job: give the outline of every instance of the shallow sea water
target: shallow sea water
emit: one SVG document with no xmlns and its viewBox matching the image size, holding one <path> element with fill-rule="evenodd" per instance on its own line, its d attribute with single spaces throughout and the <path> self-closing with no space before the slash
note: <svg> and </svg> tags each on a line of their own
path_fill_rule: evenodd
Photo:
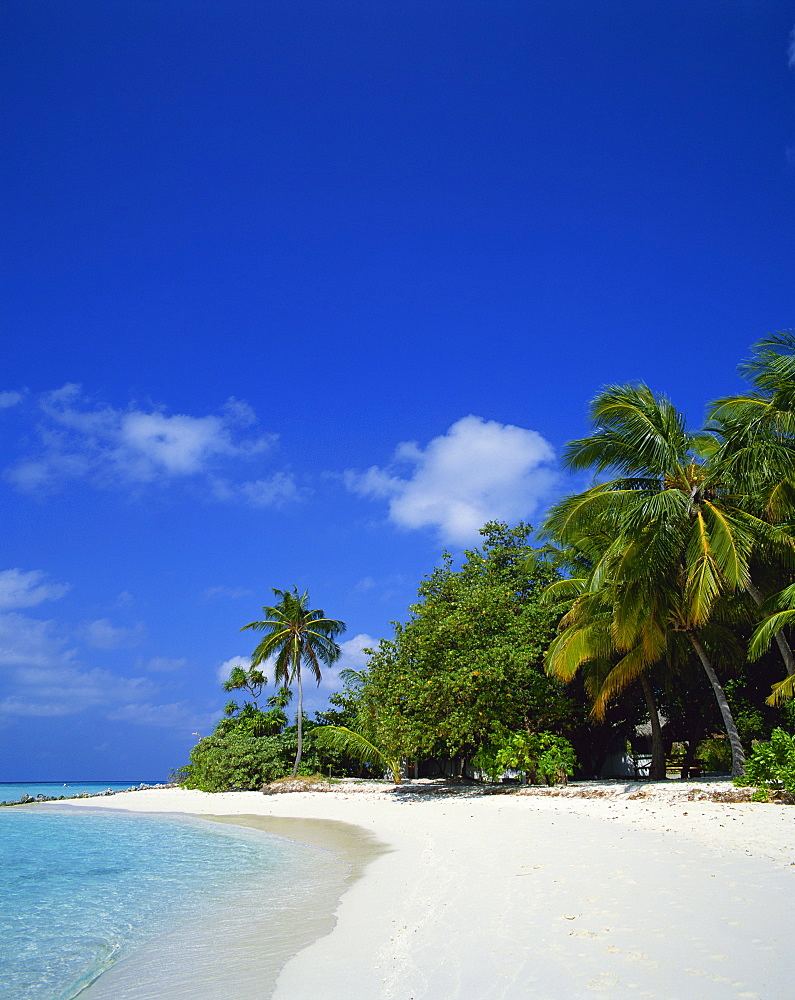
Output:
<svg viewBox="0 0 795 1000">
<path fill-rule="evenodd" d="M 347 874 L 347 866 L 331 853 L 258 831 L 186 817 L 155 816 L 43 806 L 0 809 L 0 1000 L 69 1000 L 79 994 L 82 1000 L 160 1000 L 211 1000 L 234 997 L 240 1000 L 262 1000 L 269 995 L 280 968 L 289 956 L 332 926 L 331 914 Z"/>
</svg>

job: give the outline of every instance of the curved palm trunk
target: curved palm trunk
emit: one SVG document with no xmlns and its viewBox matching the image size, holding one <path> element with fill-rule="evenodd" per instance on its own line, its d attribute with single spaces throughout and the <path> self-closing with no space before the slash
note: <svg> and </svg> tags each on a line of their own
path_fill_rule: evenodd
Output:
<svg viewBox="0 0 795 1000">
<path fill-rule="evenodd" d="M 651 685 L 646 672 L 640 674 L 640 681 L 650 718 L 652 743 L 652 759 L 649 773 L 649 777 L 656 780 L 665 779 L 666 775 L 666 765 L 660 720 Z"/>
<path fill-rule="evenodd" d="M 744 775 L 745 756 L 736 726 L 725 693 L 713 668 L 705 650 L 694 630 L 688 629 L 687 634 L 711 683 L 730 742 L 732 757 L 732 776 L 737 777 Z"/>
<path fill-rule="evenodd" d="M 774 637 L 780 651 L 788 676 L 795 676 L 795 657 L 789 644 L 781 629 L 775 633 Z M 747 593 L 751 596 L 758 608 L 763 604 L 763 597 L 753 583 L 749 582 L 746 588 Z"/>
<path fill-rule="evenodd" d="M 298 702 L 297 729 L 297 750 L 292 773 L 294 779 L 297 775 L 302 753 L 302 677 L 299 664 L 297 672 Z"/>
</svg>

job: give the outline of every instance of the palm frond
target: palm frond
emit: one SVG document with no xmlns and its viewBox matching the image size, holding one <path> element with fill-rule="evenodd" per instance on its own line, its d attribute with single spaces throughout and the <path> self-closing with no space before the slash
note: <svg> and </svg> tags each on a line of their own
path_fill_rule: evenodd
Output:
<svg viewBox="0 0 795 1000">
<path fill-rule="evenodd" d="M 641 673 L 648 669 L 649 663 L 642 647 L 638 646 L 625 655 L 614 665 L 595 692 L 591 713 L 600 721 L 604 720 L 608 705 L 613 700 L 624 690 L 638 679 Z"/>
<path fill-rule="evenodd" d="M 633 475 L 657 475 L 685 462 L 692 443 L 682 416 L 664 396 L 657 395 L 641 383 L 606 386 L 591 403 L 591 418 L 596 430 L 590 437 L 571 443 L 564 452 L 564 464 L 574 469 L 595 468 L 598 472 L 611 468 Z"/>
<path fill-rule="evenodd" d="M 758 625 L 750 639 L 748 649 L 748 657 L 752 660 L 758 660 L 769 647 L 776 633 L 785 628 L 795 624 L 795 610 L 784 610 L 776 613 L 767 618 Z"/>
<path fill-rule="evenodd" d="M 766 700 L 766 704 L 777 707 L 790 700 L 795 697 L 795 674 L 792 674 L 783 680 L 772 685 L 771 695 Z"/>
<path fill-rule="evenodd" d="M 345 753 L 364 763 L 378 764 L 383 766 L 391 771 L 396 785 L 401 783 L 401 773 L 400 762 L 395 758 L 390 757 L 359 733 L 342 726 L 319 726 L 312 730 L 313 737 L 319 746 L 324 747 Z"/>
</svg>

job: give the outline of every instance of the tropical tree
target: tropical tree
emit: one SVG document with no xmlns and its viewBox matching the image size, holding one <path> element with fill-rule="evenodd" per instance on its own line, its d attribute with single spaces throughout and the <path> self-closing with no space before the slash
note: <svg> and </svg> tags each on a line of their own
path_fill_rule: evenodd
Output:
<svg viewBox="0 0 795 1000">
<path fill-rule="evenodd" d="M 225 691 L 245 691 L 252 700 L 246 704 L 251 704 L 255 709 L 259 709 L 258 700 L 267 682 L 267 678 L 263 672 L 253 667 L 247 670 L 240 666 L 234 666 L 231 671 L 229 678 L 221 684 Z"/>
<path fill-rule="evenodd" d="M 767 336 L 754 346 L 752 359 L 740 365 L 740 371 L 753 384 L 752 392 L 718 400 L 710 406 L 710 427 L 719 441 L 712 460 L 720 467 L 722 478 L 744 497 L 744 506 L 774 526 L 761 560 L 756 561 L 747 589 L 756 605 L 768 615 L 752 641 L 749 653 L 755 660 L 774 638 L 787 672 L 786 680 L 775 685 L 768 703 L 775 704 L 795 693 L 795 657 L 786 636 L 786 627 L 790 625 L 794 591 L 786 585 L 780 594 L 773 593 L 792 581 L 795 552 L 792 529 L 795 518 L 795 331 L 782 331 Z"/>
<path fill-rule="evenodd" d="M 645 636 L 630 651 L 622 652 L 617 649 L 612 638 L 612 608 L 605 588 L 589 591 L 587 578 L 580 577 L 556 581 L 548 586 L 543 596 L 546 601 L 554 604 L 563 615 L 559 624 L 559 632 L 549 647 L 545 660 L 546 670 L 566 683 L 571 682 L 578 671 L 583 675 L 585 689 L 592 701 L 591 713 L 598 721 L 604 721 L 608 705 L 636 681 L 640 684 L 650 721 L 652 744 L 652 759 L 649 774 L 653 779 L 665 778 L 665 756 L 660 719 L 649 675 L 653 662 L 644 654 L 650 643 Z M 653 628 L 655 623 L 649 621 L 646 626 Z"/>
<path fill-rule="evenodd" d="M 733 774 L 742 774 L 745 755 L 726 695 L 714 667 L 704 630 L 718 623 L 725 600 L 745 590 L 750 578 L 749 566 L 755 544 L 771 539 L 770 525 L 743 508 L 719 480 L 715 468 L 703 455 L 715 442 L 713 438 L 688 432 L 683 417 L 669 401 L 640 383 L 605 387 L 591 404 L 594 433 L 567 446 L 564 462 L 573 470 L 592 469 L 597 473 L 612 472 L 615 477 L 560 502 L 550 511 L 545 527 L 546 534 L 563 544 L 577 544 L 593 535 L 610 539 L 588 575 L 579 604 L 597 599 L 607 610 L 606 626 L 612 648 L 630 659 L 629 663 L 644 669 L 664 659 L 673 632 L 684 636 L 708 677 L 731 744 Z"/>
<path fill-rule="evenodd" d="M 266 633 L 252 654 L 251 662 L 252 668 L 259 668 L 265 661 L 273 659 L 276 682 L 288 686 L 296 683 L 298 697 L 297 712 L 297 750 L 291 776 L 297 775 L 301 760 L 303 741 L 303 688 L 302 667 L 307 667 L 319 685 L 322 676 L 320 667 L 321 663 L 330 666 L 339 658 L 341 650 L 335 639 L 346 629 L 344 622 L 327 618 L 321 609 L 310 609 L 308 591 L 300 595 L 295 587 L 290 591 L 272 588 L 278 600 L 273 606 L 264 606 L 265 619 L 251 622 L 241 628 Z"/>
<path fill-rule="evenodd" d="M 466 552 L 460 569 L 454 567 L 450 556 L 422 582 L 407 623 L 395 623 L 394 639 L 382 640 L 371 657 L 360 691 L 363 728 L 353 727 L 391 757 L 467 759 L 499 729 L 564 731 L 580 709 L 543 670 L 543 652 L 554 633 L 554 612 L 540 603 L 540 593 L 556 573 L 549 566 L 528 564 L 530 526 L 521 524 L 512 528 L 494 521 L 482 528 L 483 547 Z"/>
<path fill-rule="evenodd" d="M 224 717 L 216 725 L 214 733 L 223 735 L 235 732 L 239 733 L 244 732 L 253 736 L 281 734 L 287 726 L 287 717 L 285 710 L 292 698 L 292 693 L 288 687 L 281 687 L 275 694 L 266 699 L 267 711 L 252 702 L 245 702 L 242 707 L 232 699 L 224 707 Z"/>
</svg>

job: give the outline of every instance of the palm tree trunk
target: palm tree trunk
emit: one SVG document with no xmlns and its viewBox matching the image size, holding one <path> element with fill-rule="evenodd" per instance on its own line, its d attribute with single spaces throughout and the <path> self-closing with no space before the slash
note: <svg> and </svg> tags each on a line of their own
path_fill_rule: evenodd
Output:
<svg viewBox="0 0 795 1000">
<path fill-rule="evenodd" d="M 795 657 L 789 644 L 782 630 L 775 632 L 775 639 L 781 654 L 788 676 L 793 676 L 795 673 Z M 763 597 L 753 583 L 749 581 L 746 590 L 759 608 L 763 603 Z"/>
<path fill-rule="evenodd" d="M 745 756 L 736 726 L 725 693 L 713 668 L 705 650 L 694 630 L 688 629 L 687 634 L 711 683 L 730 742 L 732 758 L 732 776 L 737 777 L 744 775 Z"/>
<path fill-rule="evenodd" d="M 297 671 L 298 703 L 297 726 L 297 750 L 292 775 L 293 779 L 297 776 L 302 754 L 302 677 L 299 663 Z"/>
<path fill-rule="evenodd" d="M 647 675 L 644 671 L 639 677 L 650 718 L 652 743 L 652 759 L 649 774 L 650 778 L 657 780 L 666 779 L 666 765 L 660 720 L 651 685 Z"/>
</svg>

